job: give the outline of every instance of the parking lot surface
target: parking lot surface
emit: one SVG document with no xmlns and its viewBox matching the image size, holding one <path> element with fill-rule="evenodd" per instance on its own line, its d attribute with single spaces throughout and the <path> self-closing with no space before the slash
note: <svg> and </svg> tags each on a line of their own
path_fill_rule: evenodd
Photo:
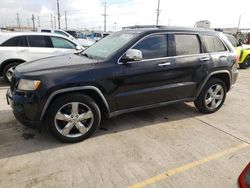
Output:
<svg viewBox="0 0 250 188">
<path fill-rule="evenodd" d="M 250 160 L 250 104 L 250 70 L 240 70 L 239 79 L 232 91 L 228 93 L 225 104 L 218 113 L 206 115 L 197 112 L 192 103 L 184 103 L 122 115 L 110 120 L 105 120 L 94 136 L 83 142 L 75 144 L 64 144 L 57 142 L 47 131 L 40 133 L 35 130 L 27 128 L 18 123 L 13 116 L 10 108 L 6 103 L 5 95 L 8 86 L 0 79 L 0 187 L 116 187 L 186 187 L 232 187 L 236 185 L 238 175 Z"/>
</svg>

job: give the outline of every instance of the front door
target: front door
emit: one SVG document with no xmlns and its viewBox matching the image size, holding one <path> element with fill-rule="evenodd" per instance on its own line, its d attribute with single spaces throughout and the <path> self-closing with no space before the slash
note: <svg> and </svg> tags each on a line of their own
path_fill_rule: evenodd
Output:
<svg viewBox="0 0 250 188">
<path fill-rule="evenodd" d="M 142 106 L 155 104 L 175 99 L 175 91 L 178 86 L 178 77 L 176 76 L 175 65 L 172 57 L 168 57 L 168 38 L 167 34 L 153 34 L 155 35 L 150 35 L 144 38 L 136 44 L 133 48 L 142 51 L 143 60 L 139 61 L 135 61 L 126 63 L 120 65 L 122 70 L 120 74 L 116 76 L 119 81 L 119 86 L 114 93 L 114 96 L 117 110 L 119 110 Z"/>
</svg>

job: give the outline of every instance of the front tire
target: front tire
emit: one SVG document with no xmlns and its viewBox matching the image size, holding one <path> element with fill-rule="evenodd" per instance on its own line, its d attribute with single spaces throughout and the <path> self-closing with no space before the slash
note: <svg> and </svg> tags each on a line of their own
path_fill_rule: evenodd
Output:
<svg viewBox="0 0 250 188">
<path fill-rule="evenodd" d="M 101 119 L 101 114 L 100 110 L 98 106 L 93 99 L 85 95 L 79 94 L 70 94 L 57 98 L 50 106 L 47 114 L 46 123 L 51 133 L 60 141 L 69 143 L 73 143 L 82 141 L 88 138 L 98 129 Z"/>
<path fill-rule="evenodd" d="M 225 83 L 221 80 L 220 79 L 212 78 L 206 84 L 198 97 L 194 102 L 195 106 L 200 112 L 205 113 L 213 113 L 219 110 L 224 103 L 226 96 L 227 91 Z"/>
</svg>

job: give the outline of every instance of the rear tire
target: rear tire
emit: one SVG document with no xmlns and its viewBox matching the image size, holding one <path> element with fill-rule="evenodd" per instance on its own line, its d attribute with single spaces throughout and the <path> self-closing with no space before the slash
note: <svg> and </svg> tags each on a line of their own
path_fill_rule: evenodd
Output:
<svg viewBox="0 0 250 188">
<path fill-rule="evenodd" d="M 8 83 L 10 83 L 14 72 L 15 67 L 19 65 L 21 63 L 15 62 L 14 63 L 10 63 L 6 65 L 3 69 L 3 76 L 4 80 Z"/>
<path fill-rule="evenodd" d="M 250 65 L 250 55 L 248 55 L 245 59 L 243 63 L 239 64 L 240 68 L 243 69 L 247 69 Z"/>
<path fill-rule="evenodd" d="M 79 94 L 68 94 L 70 95 L 65 95 L 56 99 L 52 103 L 49 108 L 46 119 L 46 123 L 51 133 L 60 141 L 68 143 L 73 143 L 82 141 L 88 138 L 98 129 L 101 119 L 101 114 L 100 110 L 98 106 L 93 99 L 85 95 Z"/>
<path fill-rule="evenodd" d="M 216 78 L 211 78 L 206 84 L 198 97 L 194 102 L 195 106 L 200 112 L 210 114 L 208 113 L 213 113 L 219 110 L 224 103 L 226 96 L 227 91 L 225 83 L 221 80 Z"/>
</svg>

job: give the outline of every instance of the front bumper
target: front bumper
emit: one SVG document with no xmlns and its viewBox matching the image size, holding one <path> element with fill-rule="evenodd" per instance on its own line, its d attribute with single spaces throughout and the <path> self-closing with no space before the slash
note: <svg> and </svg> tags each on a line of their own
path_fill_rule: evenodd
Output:
<svg viewBox="0 0 250 188">
<path fill-rule="evenodd" d="M 13 111 L 13 113 L 15 117 L 20 123 L 24 125 L 32 128 L 41 129 L 41 125 L 42 123 L 39 119 L 41 113 L 40 112 L 38 105 L 34 102 L 33 97 L 27 97 L 27 95 L 25 94 L 17 93 L 13 94 L 10 89 L 9 89 L 6 94 L 7 103 L 10 105 Z"/>
</svg>

